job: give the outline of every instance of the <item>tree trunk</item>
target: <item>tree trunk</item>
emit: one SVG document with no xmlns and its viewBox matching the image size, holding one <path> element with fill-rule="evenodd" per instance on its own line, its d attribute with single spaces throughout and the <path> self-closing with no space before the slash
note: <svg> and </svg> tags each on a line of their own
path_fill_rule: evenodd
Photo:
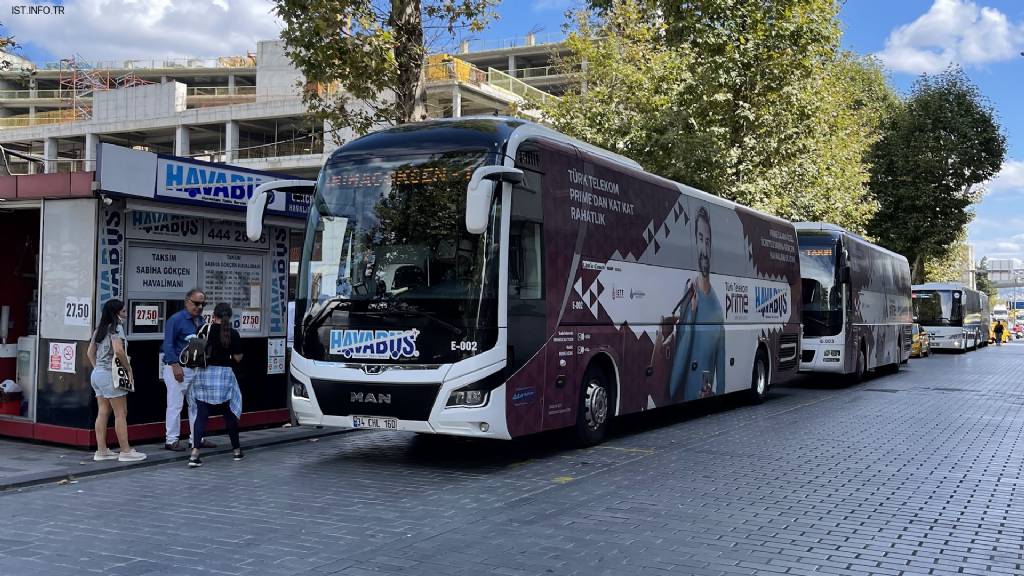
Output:
<svg viewBox="0 0 1024 576">
<path fill-rule="evenodd" d="M 423 43 L 423 32 L 420 0 L 391 0 L 390 24 L 395 34 L 395 44 L 394 53 L 397 65 L 397 80 L 395 92 L 396 104 L 395 124 L 401 124 L 421 120 L 425 111 L 423 100 L 423 83 L 422 79 L 424 54 Z"/>
<path fill-rule="evenodd" d="M 924 267 L 925 261 L 923 255 L 918 254 L 914 258 L 912 266 L 912 284 L 921 284 L 925 282 L 925 271 Z"/>
</svg>

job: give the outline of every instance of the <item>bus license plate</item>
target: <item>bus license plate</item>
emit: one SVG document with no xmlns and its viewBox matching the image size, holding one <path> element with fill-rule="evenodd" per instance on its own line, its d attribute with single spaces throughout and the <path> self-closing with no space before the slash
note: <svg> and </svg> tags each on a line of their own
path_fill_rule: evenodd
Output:
<svg viewBox="0 0 1024 576">
<path fill-rule="evenodd" d="M 373 416 L 353 416 L 353 428 L 368 428 L 392 430 L 398 430 L 398 420 L 394 418 L 379 417 Z"/>
</svg>

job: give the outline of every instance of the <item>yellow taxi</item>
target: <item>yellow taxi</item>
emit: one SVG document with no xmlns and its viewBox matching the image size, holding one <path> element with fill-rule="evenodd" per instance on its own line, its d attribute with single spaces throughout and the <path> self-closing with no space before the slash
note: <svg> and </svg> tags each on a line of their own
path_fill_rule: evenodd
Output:
<svg viewBox="0 0 1024 576">
<path fill-rule="evenodd" d="M 930 343 L 930 336 L 928 332 L 922 329 L 920 325 L 916 323 L 912 325 L 912 336 L 911 357 L 923 357 L 930 356 L 931 352 Z"/>
</svg>

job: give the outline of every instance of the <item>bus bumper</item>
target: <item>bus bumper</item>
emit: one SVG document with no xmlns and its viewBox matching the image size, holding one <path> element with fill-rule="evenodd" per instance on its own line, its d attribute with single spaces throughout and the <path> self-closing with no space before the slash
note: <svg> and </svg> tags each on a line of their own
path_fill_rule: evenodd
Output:
<svg viewBox="0 0 1024 576">
<path fill-rule="evenodd" d="M 458 378 L 441 385 L 430 409 L 428 418 L 424 420 L 391 417 L 385 414 L 373 414 L 362 416 L 357 414 L 343 415 L 325 413 L 317 399 L 316 388 L 324 389 L 333 385 L 344 386 L 347 382 L 339 381 L 334 382 L 321 380 L 315 387 L 310 378 L 294 369 L 291 376 L 292 384 L 289 388 L 292 409 L 298 424 L 334 427 L 346 429 L 376 429 L 497 439 L 510 439 L 506 421 L 505 399 L 506 389 L 504 384 L 491 391 L 485 404 L 479 407 L 445 407 L 450 392 L 473 381 L 469 377 Z"/>
<path fill-rule="evenodd" d="M 944 337 L 932 336 L 930 344 L 931 349 L 960 350 L 964 350 L 968 344 L 968 340 L 963 336 Z"/>
<path fill-rule="evenodd" d="M 820 344 L 817 339 L 808 340 L 806 339 L 801 342 L 801 359 L 799 367 L 799 372 L 837 373 L 841 374 L 846 372 L 842 344 Z"/>
</svg>

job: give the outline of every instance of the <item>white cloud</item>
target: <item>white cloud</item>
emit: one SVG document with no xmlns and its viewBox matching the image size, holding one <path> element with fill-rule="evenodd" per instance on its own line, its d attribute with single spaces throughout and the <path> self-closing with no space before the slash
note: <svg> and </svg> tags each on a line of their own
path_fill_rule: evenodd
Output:
<svg viewBox="0 0 1024 576">
<path fill-rule="evenodd" d="M 997 9 L 978 6 L 975 2 L 967 0 L 935 0 L 930 10 L 911 23 L 897 28 L 890 33 L 884 50 L 877 54 L 892 70 L 916 74 L 940 72 L 952 63 L 965 66 L 978 65 L 1017 58 L 1024 44 L 1024 22 L 1013 22 Z"/>
<path fill-rule="evenodd" d="M 271 12 L 272 2 L 265 0 L 79 0 L 64 3 L 64 15 L 12 14 L 8 6 L 28 4 L 22 0 L 0 0 L 0 13 L 7 14 L 2 21 L 8 33 L 20 43 L 31 43 L 61 58 L 78 55 L 87 60 L 113 60 L 196 56 L 200 57 L 238 55 L 255 50 L 257 41 L 277 39 L 282 25 Z"/>
<path fill-rule="evenodd" d="M 986 187 L 989 193 L 993 193 L 1007 191 L 1019 191 L 1024 193 L 1024 161 L 1014 160 L 1006 160 L 999 173 L 991 180 L 987 183 Z"/>
</svg>

